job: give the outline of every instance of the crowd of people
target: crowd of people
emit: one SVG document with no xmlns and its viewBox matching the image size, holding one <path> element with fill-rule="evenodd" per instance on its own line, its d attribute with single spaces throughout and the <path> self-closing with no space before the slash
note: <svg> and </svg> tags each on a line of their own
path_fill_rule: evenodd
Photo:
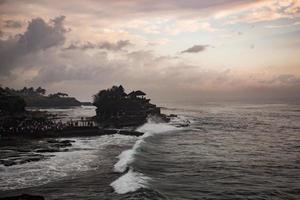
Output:
<svg viewBox="0 0 300 200">
<path fill-rule="evenodd" d="M 24 120 L 12 119 L 7 119 L 2 121 L 0 125 L 0 134 L 15 134 L 38 133 L 36 134 L 44 133 L 50 131 L 60 131 L 67 128 L 74 127 L 90 126 L 94 126 L 94 123 L 92 122 L 81 120 L 83 121 L 72 121 L 72 120 L 65 123 L 63 123 L 60 119 L 59 121 L 44 119 L 45 120 L 28 119 Z"/>
</svg>

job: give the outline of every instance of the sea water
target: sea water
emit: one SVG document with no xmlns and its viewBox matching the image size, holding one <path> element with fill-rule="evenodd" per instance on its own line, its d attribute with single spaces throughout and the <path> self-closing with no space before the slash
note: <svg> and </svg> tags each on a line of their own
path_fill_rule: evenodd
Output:
<svg viewBox="0 0 300 200">
<path fill-rule="evenodd" d="M 7 185 L 14 185 L 18 188 L 31 187 L 22 191 L 41 193 L 49 199 L 56 199 L 63 196 L 64 199 L 176 199 L 295 199 L 300 199 L 300 106 L 295 104 L 248 104 L 226 103 L 207 103 L 198 105 L 178 106 L 168 106 L 161 111 L 170 114 L 178 114 L 168 123 L 159 123 L 150 121 L 137 129 L 145 134 L 141 137 L 127 136 L 103 136 L 95 138 L 87 138 L 77 139 L 73 147 L 74 151 L 63 153 L 52 158 L 52 162 L 44 161 L 33 163 L 27 165 L 38 165 L 46 174 L 31 172 L 21 177 L 18 175 L 28 168 L 24 165 L 1 168 L 1 174 L 6 176 L 6 183 L 0 182 L 1 188 L 0 196 L 14 188 Z M 34 179 L 42 179 L 34 188 L 29 186 L 35 184 Z M 44 177 L 47 173 L 51 175 L 46 182 Z M 59 156 L 63 156 L 70 159 L 63 159 Z M 57 169 L 52 171 L 46 168 L 52 168 Z"/>
</svg>

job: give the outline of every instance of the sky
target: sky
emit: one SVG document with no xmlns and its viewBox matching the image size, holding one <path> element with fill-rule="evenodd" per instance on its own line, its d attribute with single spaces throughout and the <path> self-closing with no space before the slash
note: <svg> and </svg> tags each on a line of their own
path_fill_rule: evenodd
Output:
<svg viewBox="0 0 300 200">
<path fill-rule="evenodd" d="M 90 101 L 99 90 L 122 84 L 126 91 L 143 90 L 148 96 L 156 101 L 185 102 L 228 100 L 300 100 L 300 0 L 163 0 L 87 0 L 83 1 L 77 0 L 68 1 L 56 0 L 0 0 L 0 84 L 4 87 L 20 88 L 41 86 L 47 89 L 48 93 L 57 92 L 66 92 L 83 101 Z"/>
</svg>

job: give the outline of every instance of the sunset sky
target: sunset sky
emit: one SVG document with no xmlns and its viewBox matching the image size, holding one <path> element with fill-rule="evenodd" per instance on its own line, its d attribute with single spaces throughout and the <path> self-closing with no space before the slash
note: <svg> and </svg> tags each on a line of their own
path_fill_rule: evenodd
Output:
<svg viewBox="0 0 300 200">
<path fill-rule="evenodd" d="M 251 99 L 274 100 L 272 99 L 300 100 L 300 0 L 151 0 L 74 0 L 70 1 L 56 0 L 47 1 L 43 0 L 0 0 L 0 84 L 5 87 L 21 88 L 25 86 L 44 86 L 49 92 L 62 91 L 85 101 L 91 100 L 91 96 L 101 89 L 121 84 L 128 90 L 141 89 L 156 101 L 172 100 L 177 101 L 219 100 L 226 99 L 236 100 Z"/>
</svg>

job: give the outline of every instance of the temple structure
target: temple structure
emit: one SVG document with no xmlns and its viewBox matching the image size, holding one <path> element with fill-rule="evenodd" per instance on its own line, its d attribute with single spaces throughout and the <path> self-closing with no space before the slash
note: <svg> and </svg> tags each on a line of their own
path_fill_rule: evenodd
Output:
<svg viewBox="0 0 300 200">
<path fill-rule="evenodd" d="M 94 104 L 97 108 L 96 110 L 97 116 L 97 120 L 100 125 L 104 127 L 119 127 L 138 126 L 146 122 L 149 115 L 154 115 L 161 116 L 160 108 L 155 105 L 150 103 L 150 99 L 147 99 L 145 93 L 139 90 L 137 91 L 133 91 L 128 94 L 125 93 L 122 86 L 114 86 L 111 88 L 106 90 L 102 90 L 94 96 Z"/>
</svg>

